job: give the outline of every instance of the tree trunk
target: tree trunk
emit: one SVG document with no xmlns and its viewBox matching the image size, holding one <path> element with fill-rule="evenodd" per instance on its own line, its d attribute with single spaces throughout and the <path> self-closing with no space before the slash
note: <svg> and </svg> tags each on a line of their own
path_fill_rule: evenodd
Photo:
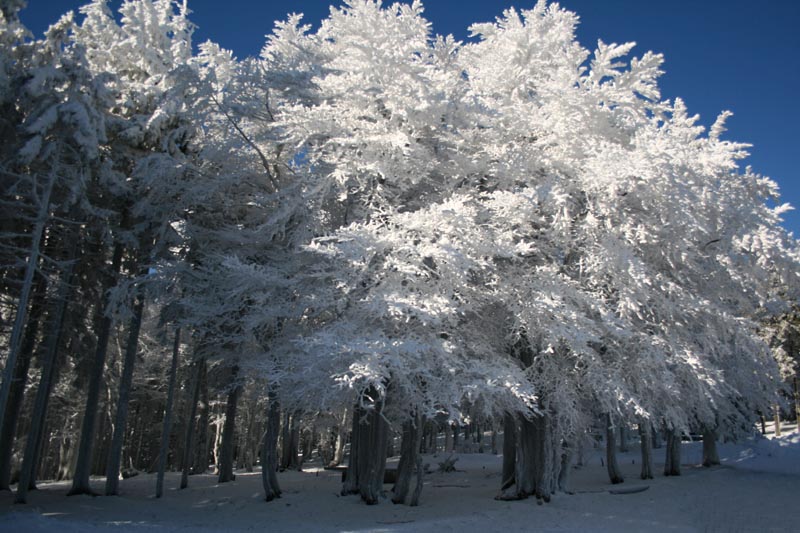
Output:
<svg viewBox="0 0 800 533">
<path fill-rule="evenodd" d="M 510 413 L 506 413 L 504 418 L 503 462 L 501 484 L 501 492 L 507 490 L 515 484 L 516 446 L 516 416 Z"/>
<path fill-rule="evenodd" d="M 24 393 L 31 361 L 39 330 L 39 326 L 44 310 L 47 284 L 45 276 L 39 276 L 35 288 L 30 314 L 20 349 L 20 354 L 15 367 L 7 407 L 7 414 L 3 421 L 3 426 L 0 432 L 0 490 L 10 490 L 11 468 L 13 447 L 19 418 L 23 404 Z"/>
<path fill-rule="evenodd" d="M 208 470 L 209 462 L 209 454 L 211 447 L 210 414 L 211 410 L 209 395 L 207 366 L 204 361 L 200 368 L 199 383 L 199 403 L 196 409 L 199 409 L 199 415 L 195 429 L 195 442 L 190 460 L 190 463 L 193 473 L 198 474 L 204 473 Z"/>
<path fill-rule="evenodd" d="M 278 468 L 277 457 L 277 443 L 280 430 L 280 409 L 275 392 L 269 392 L 269 402 L 266 428 L 261 455 L 262 471 L 262 482 L 265 493 L 265 500 L 269 502 L 281 496 L 281 490 L 278 483 L 276 472 Z"/>
<path fill-rule="evenodd" d="M 639 424 L 639 432 L 641 448 L 641 458 L 642 464 L 640 477 L 644 480 L 649 479 L 653 479 L 652 438 L 652 433 L 651 426 L 649 421 L 642 420 Z"/>
<path fill-rule="evenodd" d="M 363 413 L 361 407 L 357 405 L 353 408 L 352 424 L 352 428 L 350 440 L 351 444 L 348 462 L 348 467 L 346 471 L 341 493 L 344 496 L 358 493 L 358 463 L 360 435 L 361 428 L 360 419 Z"/>
<path fill-rule="evenodd" d="M 412 492 L 412 479 L 415 468 L 417 475 L 417 482 L 414 487 L 420 486 L 420 478 L 424 475 L 419 467 L 420 461 L 420 448 L 423 428 L 425 422 L 421 416 L 417 415 L 412 420 L 406 421 L 403 425 L 400 460 L 398 466 L 397 481 L 393 489 L 392 503 L 416 506 L 419 502 L 419 491 L 415 490 Z"/>
<path fill-rule="evenodd" d="M 349 409 L 345 408 L 342 415 L 341 420 L 337 428 L 335 449 L 333 458 L 329 466 L 337 466 L 343 463 L 347 438 L 348 410 Z"/>
<path fill-rule="evenodd" d="M 388 440 L 388 424 L 382 415 L 383 403 L 383 398 L 377 398 L 377 390 L 368 395 L 375 398 L 372 402 L 372 408 L 366 411 L 366 422 L 359 433 L 360 442 L 358 449 L 358 456 L 359 490 L 362 500 L 369 505 L 377 504 L 382 490 L 386 460 L 386 451 Z"/>
<path fill-rule="evenodd" d="M 280 469 L 284 470 L 288 469 L 301 470 L 301 466 L 299 456 L 299 432 L 298 421 L 299 413 L 291 414 L 287 412 L 284 416 L 284 422 L 282 430 L 282 437 L 281 460 Z"/>
<path fill-rule="evenodd" d="M 444 448 L 445 453 L 454 453 L 453 440 L 453 434 L 452 429 L 449 423 L 447 423 L 444 428 L 445 438 L 445 450 Z"/>
<path fill-rule="evenodd" d="M 343 494 L 360 493 L 362 500 L 369 505 L 377 504 L 382 489 L 385 469 L 389 429 L 388 424 L 382 414 L 385 398 L 380 397 L 376 389 L 370 387 L 362 397 L 362 402 L 365 406 L 358 405 L 354 412 L 353 434 L 351 448 L 350 464 L 343 488 Z"/>
<path fill-rule="evenodd" d="M 241 385 L 234 383 L 228 394 L 225 412 L 225 419 L 223 427 L 220 454 L 218 466 L 219 472 L 218 482 L 222 483 L 235 480 L 235 475 L 233 472 L 233 461 L 235 425 L 239 395 L 241 391 Z M 234 381 L 238 373 L 238 368 L 233 368 Z"/>
<path fill-rule="evenodd" d="M 201 358 L 194 363 L 192 374 L 191 384 L 190 388 L 192 396 L 188 407 L 189 411 L 186 426 L 186 432 L 184 440 L 184 460 L 180 485 L 180 489 L 185 489 L 188 485 L 188 479 L 189 471 L 193 462 L 195 439 L 194 423 L 197 410 L 197 406 L 199 394 L 200 383 L 205 366 L 205 360 Z"/>
<path fill-rule="evenodd" d="M 681 475 L 681 453 L 681 434 L 679 430 L 671 429 L 667 431 L 666 438 L 666 452 L 664 476 L 677 476 Z"/>
<path fill-rule="evenodd" d="M 27 321 L 28 305 L 33 286 L 33 280 L 39 262 L 40 246 L 46 223 L 49 218 L 51 194 L 58 176 L 57 164 L 52 168 L 41 198 L 35 224 L 31 234 L 32 240 L 16 312 L 15 319 L 8 344 L 9 353 L 5 363 L 2 382 L 0 386 L 0 428 L 5 426 L 5 419 L 11 387 L 14 377 L 14 370 L 20 350 L 23 332 Z M 59 158 L 58 153 L 52 157 Z"/>
<path fill-rule="evenodd" d="M 144 302 L 144 296 L 141 288 L 138 288 L 135 297 L 134 307 L 128 334 L 122 373 L 119 386 L 118 402 L 111 445 L 107 462 L 105 495 L 118 495 L 119 476 L 123 444 L 128 414 L 130 391 L 133 379 L 133 374 L 138 347 L 139 335 L 143 316 Z"/>
<path fill-rule="evenodd" d="M 56 378 L 57 359 L 67 304 L 72 291 L 71 287 L 74 269 L 74 264 L 73 260 L 77 252 L 77 246 L 74 245 L 69 261 L 60 283 L 58 299 L 54 312 L 39 384 L 36 395 L 29 433 L 26 443 L 24 457 L 16 497 L 16 503 L 26 503 L 28 489 L 35 488 L 35 480 L 43 443 L 44 428 L 47 408 L 51 391 Z"/>
<path fill-rule="evenodd" d="M 564 442 L 562 446 L 561 457 L 561 461 L 558 478 L 558 490 L 564 493 L 570 493 L 568 487 L 570 476 L 572 458 L 573 454 L 571 446 Z"/>
<path fill-rule="evenodd" d="M 616 453 L 616 448 L 615 431 L 610 414 L 606 414 L 607 427 L 606 436 L 606 460 L 608 473 L 610 481 L 613 484 L 623 483 L 624 479 L 621 473 L 617 462 Z"/>
<path fill-rule="evenodd" d="M 92 455 L 100 393 L 103 380 L 103 374 L 112 324 L 112 319 L 104 314 L 109 302 L 109 292 L 115 281 L 120 269 L 123 252 L 123 246 L 119 243 L 115 245 L 112 260 L 112 271 L 111 278 L 104 291 L 103 307 L 98 309 L 102 317 L 97 338 L 97 344 L 89 381 L 77 458 L 72 485 L 68 495 L 93 494 L 89 482 L 92 464 Z"/>
<path fill-rule="evenodd" d="M 781 422 L 780 411 L 780 407 L 777 403 L 773 405 L 774 419 L 774 437 L 781 437 Z"/>
<path fill-rule="evenodd" d="M 169 438 L 171 429 L 174 395 L 178 362 L 179 354 L 181 329 L 177 327 L 175 334 L 169 378 L 168 391 L 164 418 L 162 428 L 158 462 L 156 489 L 156 498 L 160 498 L 163 494 L 163 484 L 166 466 L 166 462 L 169 446 Z"/>
<path fill-rule="evenodd" d="M 720 464 L 720 461 L 716 441 L 717 440 L 716 431 L 712 429 L 706 428 L 703 434 L 703 467 L 709 467 Z"/>
</svg>

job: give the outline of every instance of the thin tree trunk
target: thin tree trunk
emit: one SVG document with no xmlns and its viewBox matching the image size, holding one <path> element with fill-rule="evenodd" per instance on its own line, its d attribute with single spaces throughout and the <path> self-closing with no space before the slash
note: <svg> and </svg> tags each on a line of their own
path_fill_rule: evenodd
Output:
<svg viewBox="0 0 800 533">
<path fill-rule="evenodd" d="M 780 407 L 777 403 L 773 405 L 774 419 L 774 437 L 781 437 L 781 422 L 780 411 Z"/>
<path fill-rule="evenodd" d="M 56 375 L 57 359 L 67 304 L 72 290 L 71 286 L 74 269 L 74 260 L 77 250 L 77 238 L 61 281 L 58 299 L 52 322 L 52 327 L 47 344 L 47 348 L 34 406 L 29 433 L 26 443 L 24 457 L 16 497 L 16 503 L 26 503 L 28 490 L 35 487 L 35 480 L 43 443 L 43 438 L 47 407 Z"/>
<path fill-rule="evenodd" d="M 680 453 L 681 449 L 681 435 L 679 430 L 671 429 L 667 431 L 666 440 L 667 445 L 666 449 L 665 468 L 664 472 L 665 476 L 677 476 L 681 475 Z"/>
<path fill-rule="evenodd" d="M 166 466 L 167 455 L 169 446 L 169 438 L 171 429 L 174 394 L 179 354 L 181 329 L 177 327 L 175 334 L 171 364 L 169 378 L 167 401 L 165 408 L 165 414 L 162 429 L 158 465 L 156 488 L 156 498 L 160 498 L 163 493 L 163 484 Z"/>
<path fill-rule="evenodd" d="M 234 445 L 235 425 L 239 395 L 241 391 L 241 386 L 234 383 L 228 394 L 225 412 L 225 418 L 223 426 L 219 461 L 218 466 L 219 472 L 218 483 L 229 482 L 235 480 L 235 476 L 233 472 L 233 461 Z M 235 380 L 239 369 L 234 368 L 233 375 Z"/>
<path fill-rule="evenodd" d="M 119 243 L 115 245 L 112 260 L 112 277 L 109 284 L 104 291 L 103 307 L 98 310 L 102 316 L 97 338 L 97 344 L 89 381 L 76 463 L 72 485 L 68 495 L 93 494 L 90 484 L 90 478 L 92 462 L 92 455 L 100 392 L 103 380 L 103 374 L 112 324 L 112 319 L 108 316 L 102 315 L 109 304 L 109 291 L 119 272 L 123 253 L 123 246 Z"/>
<path fill-rule="evenodd" d="M 40 276 L 36 284 L 30 315 L 22 343 L 18 360 L 14 370 L 14 375 L 7 407 L 8 412 L 3 422 L 3 427 L 0 431 L 0 490 L 10 490 L 11 468 L 13 447 L 19 418 L 23 404 L 24 392 L 34 349 L 39 330 L 39 326 L 44 310 L 47 284 L 45 276 Z"/>
<path fill-rule="evenodd" d="M 615 431 L 610 414 L 606 414 L 607 427 L 606 436 L 606 456 L 607 468 L 610 481 L 613 484 L 623 483 L 624 479 L 621 473 L 617 462 L 616 453 L 616 448 Z"/>
<path fill-rule="evenodd" d="M 265 500 L 268 502 L 280 497 L 281 491 L 277 478 L 276 472 L 278 467 L 277 456 L 277 443 L 280 430 L 280 408 L 278 403 L 276 394 L 273 392 L 269 392 L 269 402 L 266 428 L 261 455 L 262 471 L 262 482 L 265 493 Z"/>
<path fill-rule="evenodd" d="M 719 465 L 720 461 L 716 443 L 717 438 L 715 430 L 706 428 L 703 434 L 703 467 L 709 467 Z"/>
<path fill-rule="evenodd" d="M 343 463 L 347 436 L 347 427 L 349 419 L 348 416 L 348 409 L 345 408 L 342 415 L 340 423 L 337 429 L 337 432 L 335 448 L 333 459 L 329 466 L 337 466 Z"/>
<path fill-rule="evenodd" d="M 189 471 L 193 462 L 195 439 L 194 422 L 196 414 L 199 394 L 201 375 L 205 366 L 205 360 L 201 358 L 193 365 L 191 389 L 192 393 L 192 397 L 189 406 L 189 413 L 187 418 L 186 431 L 184 442 L 184 460 L 180 485 L 180 489 L 185 489 L 188 485 L 188 479 Z"/>
<path fill-rule="evenodd" d="M 208 469 L 209 463 L 209 451 L 211 447 L 210 423 L 209 423 L 211 408 L 209 396 L 208 383 L 207 366 L 205 363 L 201 365 L 199 381 L 199 403 L 197 407 L 199 414 L 195 431 L 195 445 L 196 451 L 192 451 L 193 454 L 190 460 L 195 474 L 205 473 Z"/>
<path fill-rule="evenodd" d="M 628 429 L 627 424 L 621 423 L 619 427 L 619 432 L 620 440 L 619 449 L 620 453 L 625 453 L 629 451 L 628 436 Z"/>
<path fill-rule="evenodd" d="M 344 496 L 358 493 L 358 482 L 359 474 L 358 470 L 359 444 L 361 440 L 360 436 L 361 428 L 360 419 L 363 414 L 363 411 L 360 406 L 356 405 L 353 410 L 352 423 L 352 428 L 350 440 L 351 444 L 348 462 L 348 467 L 346 471 L 341 493 Z"/>
<path fill-rule="evenodd" d="M 419 491 L 412 491 L 411 479 L 416 468 L 418 478 L 424 474 L 418 469 L 420 447 L 424 422 L 422 416 L 416 415 L 414 419 L 404 422 L 401 444 L 401 453 L 398 468 L 397 480 L 394 486 L 392 503 L 413 506 L 418 505 Z M 419 479 L 414 487 L 419 486 Z"/>
<path fill-rule="evenodd" d="M 454 453 L 453 442 L 453 434 L 452 429 L 449 423 L 447 423 L 444 428 L 445 438 L 445 453 Z"/>
<path fill-rule="evenodd" d="M 27 319 L 29 299 L 33 288 L 33 279 L 39 260 L 41 241 L 46 223 L 49 217 L 51 195 L 57 178 L 57 164 L 52 168 L 40 202 L 39 209 L 34 227 L 31 235 L 32 239 L 30 253 L 27 262 L 21 291 L 18 302 L 16 314 L 8 345 L 9 352 L 4 367 L 2 383 L 0 387 L 0 428 L 5 426 L 5 419 L 11 387 L 14 377 L 14 370 L 20 350 L 23 333 Z M 53 157 L 58 158 L 58 153 Z"/>
<path fill-rule="evenodd" d="M 127 421 L 130 393 L 136 356 L 138 349 L 138 340 L 143 316 L 144 296 L 140 287 L 135 297 L 135 302 L 129 330 L 123 365 L 123 370 L 120 380 L 117 409 L 115 419 L 113 435 L 107 463 L 105 495 L 116 495 L 118 492 L 119 478 L 122 450 Z"/>
<path fill-rule="evenodd" d="M 639 424 L 639 431 L 641 447 L 641 458 L 642 464 L 640 477 L 644 480 L 647 479 L 653 479 L 652 439 L 652 434 L 650 422 L 642 419 Z"/>
</svg>

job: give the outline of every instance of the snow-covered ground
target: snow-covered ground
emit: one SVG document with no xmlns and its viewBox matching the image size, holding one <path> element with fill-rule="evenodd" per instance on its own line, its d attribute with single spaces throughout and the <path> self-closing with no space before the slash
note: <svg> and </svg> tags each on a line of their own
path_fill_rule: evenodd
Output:
<svg viewBox="0 0 800 533">
<path fill-rule="evenodd" d="M 238 473 L 236 482 L 219 485 L 212 475 L 192 476 L 189 489 L 177 491 L 178 475 L 169 473 L 165 486 L 170 487 L 160 501 L 153 498 L 156 477 L 144 474 L 121 482 L 119 497 L 65 497 L 69 483 L 44 483 L 30 495 L 30 505 L 14 505 L 12 493 L 0 493 L 0 531 L 18 533 L 34 531 L 84 532 L 249 531 L 289 532 L 516 531 L 660 531 L 683 532 L 800 531 L 800 520 L 795 511 L 800 485 L 800 434 L 788 426 L 782 438 L 760 438 L 737 444 L 720 444 L 723 466 L 707 469 L 699 466 L 702 443 L 684 442 L 682 477 L 661 477 L 658 465 L 664 450 L 656 450 L 656 480 L 640 481 L 638 447 L 618 457 L 626 478 L 624 487 L 647 486 L 647 490 L 633 494 L 612 495 L 598 449 L 587 454 L 586 465 L 572 472 L 571 485 L 575 495 L 557 494 L 549 504 L 537 505 L 535 499 L 516 502 L 496 501 L 502 457 L 489 454 L 460 454 L 454 473 L 432 473 L 426 476 L 421 506 L 412 508 L 392 504 L 388 499 L 375 506 L 365 506 L 357 496 L 339 497 L 340 473 L 311 468 L 302 473 L 288 472 L 280 474 L 284 497 L 268 504 L 262 500 L 260 473 Z M 424 458 L 434 471 L 443 455 Z M 96 479 L 98 491 L 102 489 L 102 479 Z"/>
</svg>

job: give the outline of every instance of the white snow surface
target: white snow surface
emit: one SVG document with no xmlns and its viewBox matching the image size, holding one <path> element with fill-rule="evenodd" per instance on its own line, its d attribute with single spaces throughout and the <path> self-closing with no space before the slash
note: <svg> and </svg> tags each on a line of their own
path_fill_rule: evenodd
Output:
<svg viewBox="0 0 800 533">
<path fill-rule="evenodd" d="M 719 444 L 722 467 L 699 467 L 703 444 L 684 441 L 682 450 L 683 476 L 663 477 L 660 463 L 664 449 L 656 450 L 656 479 L 640 481 L 638 447 L 617 457 L 627 480 L 620 488 L 647 486 L 645 491 L 633 494 L 611 495 L 605 467 L 601 466 L 601 449 L 586 454 L 585 466 L 573 470 L 570 484 L 574 494 L 556 494 L 548 504 L 538 505 L 535 499 L 511 502 L 493 500 L 499 488 L 502 456 L 489 454 L 459 454 L 455 472 L 426 474 L 420 507 L 394 506 L 388 498 L 373 506 L 364 505 L 357 496 L 340 497 L 340 473 L 309 466 L 305 472 L 285 472 L 278 475 L 284 492 L 281 498 L 269 503 L 263 501 L 260 474 L 239 472 L 234 483 L 218 484 L 214 475 L 191 476 L 189 489 L 178 491 L 179 474 L 167 474 L 165 497 L 154 500 L 155 475 L 147 474 L 121 481 L 119 497 L 66 496 L 68 482 L 41 483 L 38 491 L 31 492 L 29 505 L 14 505 L 12 493 L 0 493 L 0 532 L 179 532 L 200 531 L 338 532 L 543 531 L 606 531 L 610 532 L 649 531 L 693 532 L 800 531 L 800 523 L 793 511 L 800 486 L 800 435 L 794 430 L 775 439 L 757 437 L 745 442 Z M 434 472 L 445 455 L 424 456 Z M 92 480 L 101 493 L 103 478 Z"/>
</svg>

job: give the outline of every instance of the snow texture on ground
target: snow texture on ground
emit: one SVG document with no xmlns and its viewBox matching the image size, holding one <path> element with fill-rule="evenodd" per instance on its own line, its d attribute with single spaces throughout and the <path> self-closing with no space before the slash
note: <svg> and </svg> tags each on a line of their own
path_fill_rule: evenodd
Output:
<svg viewBox="0 0 800 533">
<path fill-rule="evenodd" d="M 212 475 L 191 476 L 189 489 L 178 491 L 179 474 L 168 474 L 164 498 L 154 500 L 155 476 L 143 475 L 121 481 L 119 497 L 65 497 L 69 483 L 42 483 L 38 491 L 31 492 L 29 505 L 14 505 L 12 493 L 0 493 L 0 532 L 179 532 L 200 531 L 340 532 L 543 531 L 605 531 L 617 533 L 632 531 L 709 532 L 800 531 L 800 522 L 793 511 L 800 486 L 800 435 L 795 431 L 773 439 L 755 438 L 744 443 L 719 445 L 723 466 L 707 469 L 699 465 L 703 444 L 689 441 L 683 444 L 683 476 L 670 478 L 660 475 L 663 450 L 656 450 L 656 480 L 640 481 L 638 447 L 618 456 L 626 478 L 625 487 L 648 486 L 648 490 L 632 494 L 612 495 L 599 449 L 586 454 L 585 466 L 572 470 L 571 486 L 574 495 L 557 494 L 549 504 L 537 505 L 535 498 L 516 502 L 494 501 L 500 482 L 501 456 L 489 454 L 463 454 L 458 457 L 457 472 L 427 474 L 420 507 L 397 506 L 386 500 L 375 506 L 364 506 L 356 496 L 339 497 L 340 473 L 311 468 L 304 472 L 286 472 L 278 475 L 285 495 L 272 503 L 263 502 L 259 473 L 238 473 L 235 482 L 220 485 Z M 445 456 L 441 455 L 424 457 L 434 471 Z M 102 479 L 93 480 L 98 491 L 102 491 Z"/>
</svg>

